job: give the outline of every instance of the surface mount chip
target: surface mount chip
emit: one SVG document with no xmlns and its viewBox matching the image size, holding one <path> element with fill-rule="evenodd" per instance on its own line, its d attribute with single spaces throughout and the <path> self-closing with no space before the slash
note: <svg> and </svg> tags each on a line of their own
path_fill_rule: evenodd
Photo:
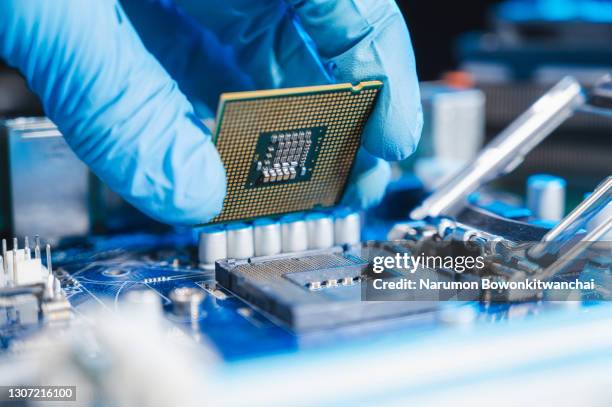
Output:
<svg viewBox="0 0 612 407">
<path fill-rule="evenodd" d="M 217 120 L 215 143 L 227 172 L 227 192 L 222 212 L 209 223 L 228 222 L 334 206 L 341 200 L 360 143 L 363 128 L 373 108 L 377 94 L 382 85 L 380 81 L 368 81 L 356 85 L 344 84 L 248 92 L 227 93 L 222 95 Z"/>
</svg>

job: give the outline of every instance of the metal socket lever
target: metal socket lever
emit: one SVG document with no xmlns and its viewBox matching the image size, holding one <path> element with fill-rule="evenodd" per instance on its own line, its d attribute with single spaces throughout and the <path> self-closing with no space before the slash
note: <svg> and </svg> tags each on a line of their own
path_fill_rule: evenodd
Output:
<svg viewBox="0 0 612 407">
<path fill-rule="evenodd" d="M 466 197 L 484 184 L 516 168 L 523 160 L 526 155 L 538 145 L 553 131 L 575 112 L 577 108 L 585 103 L 585 97 L 580 84 L 573 77 L 565 77 L 539 99 L 525 112 L 514 121 L 481 151 L 478 157 L 445 183 L 411 212 L 410 217 L 416 220 L 444 215 L 449 216 L 455 216 L 465 204 Z"/>
<path fill-rule="evenodd" d="M 591 195 L 590 195 L 543 237 L 540 242 L 529 249 L 527 253 L 531 258 L 536 259 L 540 258 L 546 254 L 552 254 L 557 253 L 560 249 L 565 244 L 598 213 L 606 207 L 612 200 L 612 175 L 602 181 Z"/>
<path fill-rule="evenodd" d="M 538 275 L 538 278 L 542 280 L 547 280 L 557 275 L 561 274 L 571 265 L 582 256 L 581 255 L 594 244 L 596 243 L 612 230 L 612 217 L 609 218 L 590 232 L 583 236 L 581 240 L 575 244 L 565 253 Z"/>
<path fill-rule="evenodd" d="M 612 74 L 607 74 L 598 80 L 592 89 L 588 93 L 586 104 L 580 108 L 580 111 L 600 116 L 612 118 Z"/>
</svg>

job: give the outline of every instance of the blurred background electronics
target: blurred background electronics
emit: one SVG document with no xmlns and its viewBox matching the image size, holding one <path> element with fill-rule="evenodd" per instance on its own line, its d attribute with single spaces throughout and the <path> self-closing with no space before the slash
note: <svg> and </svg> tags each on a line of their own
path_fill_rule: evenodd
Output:
<svg viewBox="0 0 612 407">
<path fill-rule="evenodd" d="M 56 243 L 62 238 L 81 236 L 103 231 L 108 232 L 127 230 L 143 227 L 164 229 L 162 225 L 156 225 L 132 207 L 98 180 L 70 149 L 53 123 L 44 117 L 5 119 L 0 126 L 0 152 L 2 156 L 0 163 L 3 197 L 0 203 L 0 229 L 4 234 L 22 236 L 40 234 L 45 235 L 50 242 Z"/>
<path fill-rule="evenodd" d="M 470 74 L 476 87 L 483 91 L 487 100 L 486 123 L 490 132 L 498 132 L 548 88 L 562 77 L 569 74 L 578 79 L 582 85 L 588 88 L 612 68 L 612 46 L 607 39 L 612 29 L 612 3 L 605 1 L 558 1 L 514 1 L 501 3 L 494 9 L 488 30 L 484 32 L 465 34 L 458 41 L 456 51 L 460 69 Z M 534 172 L 553 172 L 571 180 L 573 185 L 588 187 L 588 179 L 609 173 L 612 142 L 610 135 L 612 122 L 606 118 L 594 117 L 584 114 L 576 114 L 530 155 L 513 178 L 522 185 L 525 177 Z"/>
</svg>

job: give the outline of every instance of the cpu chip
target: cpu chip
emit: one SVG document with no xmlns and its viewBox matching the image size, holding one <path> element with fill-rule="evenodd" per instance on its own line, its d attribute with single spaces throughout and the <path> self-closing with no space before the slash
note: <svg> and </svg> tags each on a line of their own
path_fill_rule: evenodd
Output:
<svg viewBox="0 0 612 407">
<path fill-rule="evenodd" d="M 339 202 L 346 186 L 361 139 L 363 128 L 374 106 L 378 92 L 382 85 L 380 81 L 368 81 L 356 85 L 344 84 L 222 94 L 220 103 L 214 140 L 226 170 L 227 178 L 227 192 L 222 212 L 209 223 L 222 223 L 334 206 Z"/>
</svg>

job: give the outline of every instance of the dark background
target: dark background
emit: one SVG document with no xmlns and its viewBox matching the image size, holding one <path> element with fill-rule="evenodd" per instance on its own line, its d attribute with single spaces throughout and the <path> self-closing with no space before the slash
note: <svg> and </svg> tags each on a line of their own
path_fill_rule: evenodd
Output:
<svg viewBox="0 0 612 407">
<path fill-rule="evenodd" d="M 497 0 L 466 0 L 462 1 L 426 0 L 398 0 L 398 4 L 407 22 L 411 35 L 416 58 L 417 67 L 420 80 L 431 80 L 438 79 L 443 72 L 456 68 L 457 64 L 456 56 L 454 52 L 455 41 L 460 34 L 471 31 L 481 31 L 489 28 L 486 21 L 489 15 L 491 6 L 501 2 Z"/>
<path fill-rule="evenodd" d="M 454 69 L 457 64 L 454 47 L 458 35 L 471 31 L 480 31 L 487 28 L 486 19 L 490 11 L 490 6 L 500 2 L 499 0 L 469 0 L 459 1 L 437 0 L 398 0 L 398 4 L 402 11 L 407 22 L 412 38 L 417 64 L 418 73 L 421 80 L 431 80 L 438 79 L 443 72 Z M 18 102 L 21 106 L 17 110 L 8 112 L 0 106 L 0 116 L 13 115 L 29 115 L 42 114 L 41 108 L 34 103 L 32 98 L 20 98 Z M 0 59 L 0 75 L 7 75 L 8 68 Z"/>
</svg>

